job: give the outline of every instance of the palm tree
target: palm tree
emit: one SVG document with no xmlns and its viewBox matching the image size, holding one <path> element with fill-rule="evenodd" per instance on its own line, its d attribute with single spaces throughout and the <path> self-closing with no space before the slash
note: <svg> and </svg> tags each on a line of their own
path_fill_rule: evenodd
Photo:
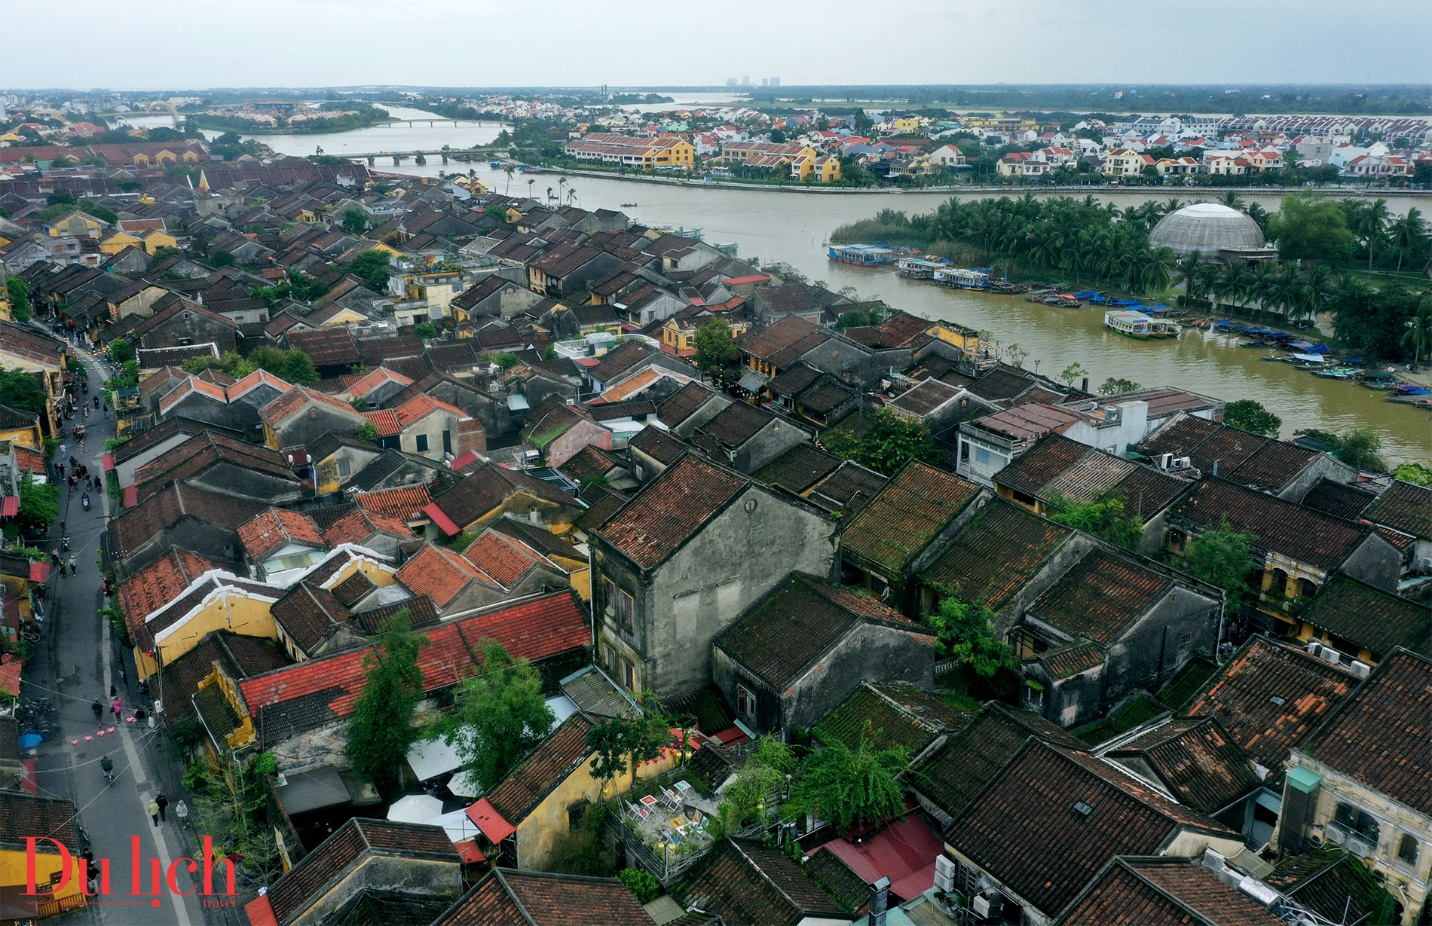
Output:
<svg viewBox="0 0 1432 926">
<path fill-rule="evenodd" d="M 1205 264 L 1200 251 L 1193 251 L 1184 258 L 1178 270 L 1180 283 L 1184 286 L 1186 302 L 1192 304 L 1199 301 L 1199 288 L 1202 281 L 1202 268 Z"/>
<path fill-rule="evenodd" d="M 533 198 L 532 197 L 532 190 L 535 183 L 535 179 L 529 178 L 527 182 L 529 189 L 529 199 Z"/>
<path fill-rule="evenodd" d="M 576 193 L 575 188 L 569 185 L 566 192 L 569 207 L 576 198 Z"/>
<path fill-rule="evenodd" d="M 1368 257 L 1368 272 L 1371 274 L 1375 246 L 1383 234 L 1389 219 L 1389 213 L 1385 199 L 1379 198 L 1372 203 L 1363 205 L 1358 214 L 1355 230 L 1366 242 Z"/>
<path fill-rule="evenodd" d="M 511 180 L 515 172 L 515 168 L 509 164 L 503 169 L 507 179 L 506 185 L 504 191 L 504 197 L 510 192 L 510 186 Z"/>
<path fill-rule="evenodd" d="M 1221 200 L 1222 204 L 1230 208 L 1246 211 L 1244 199 L 1235 190 L 1230 190 L 1224 194 Z"/>
<path fill-rule="evenodd" d="M 1424 354 L 1432 353 L 1432 300 L 1424 294 L 1418 301 L 1415 314 L 1406 321 L 1407 330 L 1401 339 L 1401 343 L 1412 348 L 1412 366 L 1417 369 Z"/>
<path fill-rule="evenodd" d="M 1261 205 L 1255 202 L 1252 202 L 1247 205 L 1245 212 L 1259 227 L 1265 236 L 1267 235 L 1269 226 L 1269 214 Z"/>
<path fill-rule="evenodd" d="M 550 186 L 546 188 L 546 202 L 550 205 L 553 198 L 553 188 Z"/>
<path fill-rule="evenodd" d="M 1398 256 L 1397 269 L 1398 274 L 1407 255 L 1419 250 L 1427 236 L 1427 229 L 1420 210 L 1414 207 L 1409 209 L 1408 213 L 1392 222 L 1388 230 L 1392 244 L 1396 247 Z"/>
</svg>

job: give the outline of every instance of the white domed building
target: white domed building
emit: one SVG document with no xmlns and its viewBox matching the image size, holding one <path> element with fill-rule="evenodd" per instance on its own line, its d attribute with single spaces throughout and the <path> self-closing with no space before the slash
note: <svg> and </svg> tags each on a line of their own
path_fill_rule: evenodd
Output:
<svg viewBox="0 0 1432 926">
<path fill-rule="evenodd" d="M 1267 245 L 1262 231 L 1256 222 L 1242 211 L 1218 203 L 1196 203 L 1179 209 L 1162 218 L 1149 234 L 1150 246 L 1170 248 L 1181 259 L 1196 251 L 1205 258 L 1228 260 L 1262 260 L 1278 256 L 1276 248 Z"/>
</svg>

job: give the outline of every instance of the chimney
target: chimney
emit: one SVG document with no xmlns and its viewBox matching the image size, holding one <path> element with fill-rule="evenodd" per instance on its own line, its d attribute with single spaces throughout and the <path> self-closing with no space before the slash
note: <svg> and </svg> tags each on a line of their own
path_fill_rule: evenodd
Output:
<svg viewBox="0 0 1432 926">
<path fill-rule="evenodd" d="M 889 894 L 891 883 L 889 878 L 883 876 L 870 886 L 869 897 L 869 926 L 885 926 L 887 914 Z"/>
<path fill-rule="evenodd" d="M 1217 476 L 1219 473 L 1220 464 L 1221 460 L 1216 459 L 1213 463 L 1212 471 L 1212 475 Z"/>
<path fill-rule="evenodd" d="M 1089 378 L 1086 376 L 1081 379 L 1081 391 L 1087 394 L 1089 389 Z"/>
</svg>

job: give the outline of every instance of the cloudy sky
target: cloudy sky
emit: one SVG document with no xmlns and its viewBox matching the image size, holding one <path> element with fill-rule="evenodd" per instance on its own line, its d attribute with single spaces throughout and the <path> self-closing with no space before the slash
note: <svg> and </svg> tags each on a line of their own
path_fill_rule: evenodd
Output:
<svg viewBox="0 0 1432 926">
<path fill-rule="evenodd" d="M 67 0 L 59 23 L 54 5 L 16 0 L 5 5 L 3 32 L 8 33 L 0 82 L 11 86 L 140 89 L 189 87 L 396 84 L 439 86 L 643 86 L 723 84 L 729 76 L 779 76 L 786 85 L 806 83 L 1422 83 L 1432 81 L 1432 2 L 1423 0 L 1287 0 L 1239 4 L 1114 3 L 1103 0 L 939 0 L 928 4 L 892 5 L 853 0 L 799 3 L 788 0 L 726 0 L 722 4 L 601 2 L 597 0 L 250 0 L 235 4 L 160 0 L 122 6 L 109 0 Z"/>
</svg>

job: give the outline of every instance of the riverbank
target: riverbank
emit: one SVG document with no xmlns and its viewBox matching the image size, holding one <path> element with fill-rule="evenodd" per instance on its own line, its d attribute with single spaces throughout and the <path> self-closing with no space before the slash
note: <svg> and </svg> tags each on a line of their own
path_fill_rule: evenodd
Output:
<svg viewBox="0 0 1432 926">
<path fill-rule="evenodd" d="M 1088 195 L 1111 196 L 1130 195 L 1145 198 L 1167 196 L 1187 197 L 1189 202 L 1219 199 L 1232 190 L 1240 195 L 1281 195 L 1310 192 L 1342 197 L 1432 197 L 1432 190 L 1344 187 L 1242 187 L 1120 186 L 1103 184 L 1042 186 L 1026 186 L 955 184 L 917 187 L 838 187 L 796 183 L 787 184 L 734 180 L 707 180 L 532 165 L 525 165 L 540 169 L 542 173 L 681 187 L 751 190 L 790 193 L 832 195 L 917 195 L 922 194 L 969 195 Z"/>
</svg>

